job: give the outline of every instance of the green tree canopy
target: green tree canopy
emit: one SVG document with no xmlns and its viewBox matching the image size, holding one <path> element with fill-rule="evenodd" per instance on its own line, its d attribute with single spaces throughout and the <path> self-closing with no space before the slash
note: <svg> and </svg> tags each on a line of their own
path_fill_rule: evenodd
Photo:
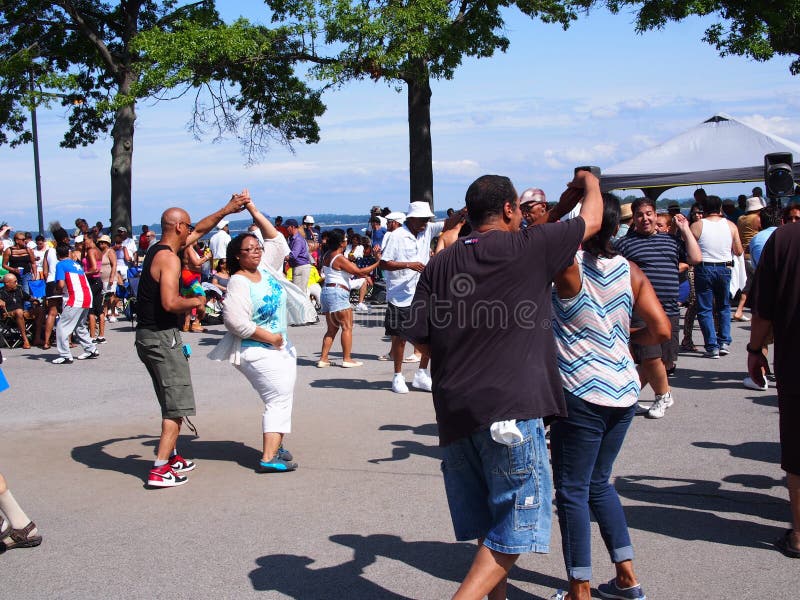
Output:
<svg viewBox="0 0 800 600">
<path fill-rule="evenodd" d="M 722 56 L 731 54 L 749 57 L 762 62 L 778 55 L 795 57 L 790 66 L 792 75 L 800 74 L 800 0 L 681 0 L 676 2 L 665 0 L 611 0 L 608 5 L 615 12 L 625 5 L 638 8 L 636 28 L 639 32 L 665 27 L 669 21 L 678 21 L 693 15 L 716 15 L 722 20 L 707 27 L 703 40 L 714 46 Z"/>
<path fill-rule="evenodd" d="M 0 6 L 0 144 L 17 145 L 31 140 L 26 109 L 53 101 L 56 96 L 71 111 L 61 146 L 71 148 L 92 143 L 110 130 L 112 139 L 111 212 L 113 226 L 131 226 L 131 171 L 136 101 L 145 98 L 168 99 L 192 92 L 196 101 L 190 125 L 195 135 L 235 135 L 243 144 L 250 161 L 268 149 L 271 140 L 288 145 L 297 139 L 315 143 L 320 138 L 316 119 L 324 110 L 318 93 L 312 90 L 292 71 L 297 58 L 288 29 L 255 26 L 242 19 L 228 26 L 220 19 L 213 1 L 179 5 L 176 0 L 128 0 L 105 2 L 98 0 L 5 0 Z"/>
<path fill-rule="evenodd" d="M 274 21 L 294 29 L 304 54 L 316 65 L 314 71 L 317 76 L 336 85 L 354 79 L 383 80 L 399 89 L 407 87 L 410 161 L 410 200 L 428 200 L 433 205 L 433 185 L 430 122 L 431 79 L 451 79 L 465 57 L 490 58 L 496 50 L 506 51 L 510 43 L 504 32 L 504 10 L 515 7 L 528 16 L 566 27 L 577 17 L 580 10 L 592 4 L 591 0 L 505 0 L 489 2 L 478 0 L 265 0 L 274 12 Z"/>
</svg>

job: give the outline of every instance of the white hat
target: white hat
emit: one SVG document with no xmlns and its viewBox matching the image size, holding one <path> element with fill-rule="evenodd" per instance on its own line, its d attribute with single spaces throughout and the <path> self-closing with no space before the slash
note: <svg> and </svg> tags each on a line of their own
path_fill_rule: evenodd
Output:
<svg viewBox="0 0 800 600">
<path fill-rule="evenodd" d="M 313 216 L 309 215 L 306 215 L 303 220 L 303 223 L 306 224 L 314 224 L 315 222 Z"/>
<path fill-rule="evenodd" d="M 217 229 L 221 230 L 230 223 L 229 222 L 229 221 L 224 219 L 220 221 L 217 226 Z"/>
<path fill-rule="evenodd" d="M 83 235 L 79 235 L 74 238 L 74 242 L 77 243 L 81 243 L 84 241 L 84 237 Z"/>
<path fill-rule="evenodd" d="M 435 217 L 434 213 L 431 210 L 428 202 L 420 201 L 416 202 L 411 202 L 405 218 L 431 218 Z"/>
<path fill-rule="evenodd" d="M 761 198 L 757 197 L 749 197 L 746 202 L 746 213 L 754 212 L 758 212 L 764 207 Z"/>
<path fill-rule="evenodd" d="M 399 211 L 389 212 L 385 217 L 387 221 L 395 221 L 399 223 L 404 223 L 406 216 L 405 214 Z"/>
</svg>

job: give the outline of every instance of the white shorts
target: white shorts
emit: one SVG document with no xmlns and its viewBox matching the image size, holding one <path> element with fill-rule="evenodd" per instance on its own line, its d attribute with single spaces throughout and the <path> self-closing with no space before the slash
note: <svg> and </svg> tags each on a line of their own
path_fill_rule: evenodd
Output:
<svg viewBox="0 0 800 600">
<path fill-rule="evenodd" d="M 356 279 L 351 279 L 349 283 L 350 285 L 350 289 L 353 290 L 359 290 L 364 284 L 366 280 L 365 278 L 354 278 Z"/>
</svg>

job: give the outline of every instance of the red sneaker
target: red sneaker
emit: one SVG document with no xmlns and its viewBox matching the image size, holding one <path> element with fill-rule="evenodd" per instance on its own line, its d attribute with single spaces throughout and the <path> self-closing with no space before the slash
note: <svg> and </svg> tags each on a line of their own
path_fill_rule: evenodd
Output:
<svg viewBox="0 0 800 600">
<path fill-rule="evenodd" d="M 148 480 L 148 485 L 152 487 L 172 487 L 184 484 L 189 480 L 185 475 L 181 475 L 177 473 L 167 464 L 159 467 L 155 467 L 151 469 Z"/>
<path fill-rule="evenodd" d="M 170 458 L 168 463 L 174 472 L 178 473 L 182 473 L 191 471 L 195 469 L 196 465 L 193 461 L 186 459 L 177 453 L 176 455 Z"/>
</svg>

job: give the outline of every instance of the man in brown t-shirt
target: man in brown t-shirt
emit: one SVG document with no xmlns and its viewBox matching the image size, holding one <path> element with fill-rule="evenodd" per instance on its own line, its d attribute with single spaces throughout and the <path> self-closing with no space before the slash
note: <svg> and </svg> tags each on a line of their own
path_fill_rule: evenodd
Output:
<svg viewBox="0 0 800 600">
<path fill-rule="evenodd" d="M 433 257 L 420 276 L 412 303 L 410 324 L 403 329 L 403 335 L 432 359 L 432 391 L 441 445 L 445 448 L 442 467 L 453 526 L 459 542 L 478 538 L 480 546 L 470 570 L 457 593 L 458 598 L 506 599 L 506 574 L 522 552 L 548 552 L 552 511 L 552 481 L 546 448 L 543 417 L 566 414 L 561 378 L 557 365 L 555 341 L 550 327 L 552 278 L 572 263 L 581 242 L 598 232 L 602 218 L 602 201 L 598 178 L 586 171 L 578 171 L 558 205 L 545 218 L 551 222 L 520 230 L 522 216 L 516 191 L 508 178 L 489 174 L 475 180 L 466 193 L 466 204 L 473 231 Z M 580 216 L 564 222 L 553 222 L 570 211 L 583 198 Z M 504 477 L 486 477 L 486 473 L 505 473 Z M 497 440 L 505 428 L 503 442 Z"/>
</svg>

